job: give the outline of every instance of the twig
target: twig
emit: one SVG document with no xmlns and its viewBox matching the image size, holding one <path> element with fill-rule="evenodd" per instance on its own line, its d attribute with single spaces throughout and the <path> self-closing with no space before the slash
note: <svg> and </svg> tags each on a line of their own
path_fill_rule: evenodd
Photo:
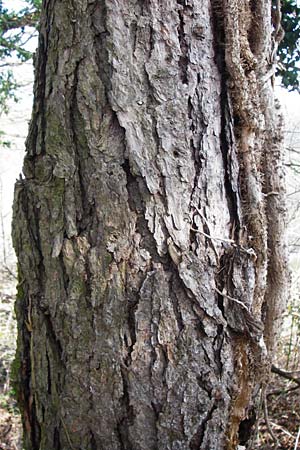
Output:
<svg viewBox="0 0 300 450">
<path fill-rule="evenodd" d="M 294 450 L 297 450 L 299 440 L 300 436 L 300 426 L 299 428 L 296 439 L 295 443 Z"/>
<path fill-rule="evenodd" d="M 199 230 L 192 227 L 191 228 L 192 231 L 199 233 L 212 240 L 215 240 L 232 244 L 235 244 L 235 241 L 231 239 L 229 239 L 217 237 L 212 236 L 210 232 L 210 225 L 208 221 L 199 208 L 193 203 L 192 205 L 196 210 L 199 215 L 204 221 L 209 231 L 209 234 Z"/>
<path fill-rule="evenodd" d="M 204 232 L 199 230 L 200 229 L 196 229 L 192 227 L 190 229 L 195 232 L 198 233 L 199 233 L 212 240 L 215 240 L 232 244 L 232 245 L 236 245 L 234 241 L 232 239 L 228 239 L 212 236 Z"/>
<path fill-rule="evenodd" d="M 1 437 L 6 437 L 11 430 L 12 428 L 12 424 L 10 424 L 12 423 L 8 424 L 7 428 L 2 433 L 3 436 Z"/>
<path fill-rule="evenodd" d="M 290 437 L 293 437 L 293 435 L 287 430 L 283 427 L 278 424 L 274 423 L 275 422 L 270 421 L 270 424 L 276 428 L 280 429 L 282 432 Z"/>
<path fill-rule="evenodd" d="M 248 254 L 248 255 L 256 257 L 255 251 L 251 248 L 248 249 L 236 243 L 235 240 L 231 239 L 218 237 L 216 236 L 212 236 L 210 232 L 210 227 L 208 221 L 196 205 L 191 205 L 194 207 L 200 216 L 205 222 L 207 226 L 209 233 L 209 234 L 202 231 L 191 226 L 190 229 L 195 232 L 203 235 L 208 238 L 212 241 L 217 241 L 224 242 L 231 245 L 234 248 L 238 248 L 242 251 Z M 218 253 L 214 246 L 215 251 L 218 257 Z M 274 195 L 273 191 L 270 195 Z"/>
<path fill-rule="evenodd" d="M 271 191 L 267 193 L 262 194 L 265 196 L 263 197 L 275 196 L 279 195 L 279 192 L 275 191 Z"/>
<path fill-rule="evenodd" d="M 280 389 L 272 391 L 267 394 L 267 397 L 274 395 L 277 395 L 286 394 L 290 392 L 294 391 L 300 388 L 300 385 L 296 385 L 288 389 L 283 390 L 281 389 L 280 391 Z"/>
<path fill-rule="evenodd" d="M 16 280 L 18 279 L 14 272 L 5 264 L 4 263 L 3 267 L 9 274 L 10 275 Z"/>
<path fill-rule="evenodd" d="M 67 428 L 65 423 L 61 415 L 60 417 L 61 421 L 66 435 L 67 439 L 72 450 L 76 450 L 75 449 L 72 444 Z"/>
<path fill-rule="evenodd" d="M 268 431 L 272 439 L 275 444 L 275 450 L 278 448 L 279 444 L 279 442 L 277 438 L 273 432 L 272 428 L 271 428 L 268 416 L 268 409 L 266 393 L 266 387 L 264 387 L 263 390 L 263 399 L 264 413 L 264 417 L 267 428 Z"/>
<path fill-rule="evenodd" d="M 217 293 L 222 296 L 226 298 L 239 304 L 243 307 L 249 312 L 249 310 L 247 306 L 241 301 L 230 296 L 224 292 L 220 291 L 219 289 L 215 287 L 216 288 L 214 288 Z"/>
</svg>

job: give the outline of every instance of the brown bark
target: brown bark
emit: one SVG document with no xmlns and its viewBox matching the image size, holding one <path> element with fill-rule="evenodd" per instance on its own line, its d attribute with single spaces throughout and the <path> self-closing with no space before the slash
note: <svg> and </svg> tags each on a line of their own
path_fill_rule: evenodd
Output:
<svg viewBox="0 0 300 450">
<path fill-rule="evenodd" d="M 274 345 L 274 326 L 279 304 L 283 304 L 286 273 L 282 232 L 284 213 L 280 167 L 281 133 L 273 103 L 271 80 L 266 78 L 271 50 L 271 2 L 224 0 L 158 1 L 126 0 L 85 1 L 47 0 L 44 4 L 36 65 L 35 98 L 24 164 L 25 178 L 16 183 L 13 232 L 20 273 L 17 312 L 19 327 L 19 395 L 27 450 L 95 449 L 122 450 L 231 450 L 248 441 L 255 416 L 255 400 L 267 374 Z"/>
</svg>

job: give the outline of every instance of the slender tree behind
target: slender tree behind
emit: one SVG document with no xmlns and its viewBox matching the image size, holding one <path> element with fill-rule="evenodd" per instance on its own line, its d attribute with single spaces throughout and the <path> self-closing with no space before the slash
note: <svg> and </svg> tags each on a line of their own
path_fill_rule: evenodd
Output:
<svg viewBox="0 0 300 450">
<path fill-rule="evenodd" d="M 19 397 L 23 418 L 26 450 L 197 450 L 232 450 L 249 442 L 261 392 L 266 384 L 281 310 L 285 302 L 287 281 L 284 241 L 284 200 L 281 162 L 282 122 L 272 89 L 273 65 L 278 30 L 272 28 L 270 0 L 111 0 L 95 1 L 44 0 L 35 77 L 35 97 L 24 165 L 24 178 L 16 182 L 13 233 L 19 264 L 19 286 L 16 306 L 19 330 L 17 360 Z"/>
</svg>

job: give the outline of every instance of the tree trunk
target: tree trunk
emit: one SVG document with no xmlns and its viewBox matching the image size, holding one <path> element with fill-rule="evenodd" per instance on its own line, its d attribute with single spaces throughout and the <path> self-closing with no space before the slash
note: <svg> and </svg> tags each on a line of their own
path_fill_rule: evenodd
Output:
<svg viewBox="0 0 300 450">
<path fill-rule="evenodd" d="M 17 360 L 19 397 L 23 418 L 26 450 L 223 450 L 247 444 L 256 415 L 259 392 L 267 380 L 281 308 L 285 301 L 287 276 L 283 235 L 284 213 L 281 160 L 281 121 L 273 96 L 270 73 L 272 52 L 271 1 L 245 0 L 88 0 L 45 0 L 43 9 L 38 52 L 36 59 L 35 97 L 22 178 L 16 183 L 13 230 L 20 277 L 16 308 L 19 328 Z"/>
</svg>

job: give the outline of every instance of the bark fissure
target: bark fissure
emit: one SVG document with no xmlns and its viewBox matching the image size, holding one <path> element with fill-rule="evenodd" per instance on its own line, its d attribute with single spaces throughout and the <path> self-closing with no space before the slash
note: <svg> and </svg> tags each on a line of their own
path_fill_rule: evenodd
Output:
<svg viewBox="0 0 300 450">
<path fill-rule="evenodd" d="M 208 412 L 206 416 L 201 423 L 198 428 L 196 433 L 195 434 L 192 438 L 189 448 L 191 449 L 189 450 L 199 450 L 201 447 L 206 429 L 207 424 L 212 418 L 213 413 L 217 408 L 218 407 L 214 404 L 210 410 Z"/>
<path fill-rule="evenodd" d="M 178 35 L 179 42 L 181 50 L 181 55 L 179 58 L 180 76 L 183 84 L 188 84 L 188 75 L 189 59 L 188 52 L 189 50 L 185 34 L 185 8 L 183 5 L 186 3 L 180 0 L 176 0 L 179 6 L 178 11 L 179 18 Z"/>
<path fill-rule="evenodd" d="M 128 427 L 133 425 L 134 421 L 135 415 L 133 407 L 130 403 L 129 388 L 127 378 L 128 377 L 127 370 L 131 370 L 126 368 L 121 368 L 122 379 L 123 385 L 123 394 L 122 401 L 124 405 L 126 412 L 121 420 L 118 425 L 118 429 L 119 439 L 121 444 L 121 448 L 126 450 L 130 449 L 132 445 L 129 439 L 128 434 Z"/>
<path fill-rule="evenodd" d="M 171 281 L 171 289 L 173 304 L 174 311 L 177 322 L 179 333 L 184 329 L 184 322 L 180 306 L 180 301 L 178 297 L 177 298 L 178 285 L 180 285 L 180 281 L 178 284 L 178 279 L 173 275 Z"/>
<path fill-rule="evenodd" d="M 107 46 L 107 42 L 110 35 L 106 24 L 107 16 L 106 5 L 104 1 L 100 3 L 95 3 L 95 6 L 92 5 L 93 9 L 92 14 L 91 12 L 93 31 L 94 31 L 94 40 L 95 44 L 96 60 L 99 78 L 105 87 L 105 98 L 106 102 L 100 107 L 105 109 L 105 104 L 108 100 L 107 96 L 111 89 L 111 74 L 112 70 L 109 61 Z"/>
<path fill-rule="evenodd" d="M 47 366 L 47 392 L 50 396 L 51 394 L 51 369 L 49 355 L 47 350 L 46 349 Z"/>
<path fill-rule="evenodd" d="M 56 450 L 61 450 L 60 437 L 60 433 L 57 427 L 54 428 L 53 445 L 53 449 Z"/>
<path fill-rule="evenodd" d="M 81 217 L 76 217 L 76 221 L 74 233 L 77 235 L 81 233 L 87 227 L 88 219 L 91 216 L 90 211 L 90 207 L 87 195 L 86 194 L 86 189 L 84 177 L 84 171 L 83 166 L 86 155 L 82 152 L 80 143 L 77 136 L 77 125 L 79 117 L 79 112 L 77 106 L 77 100 L 78 72 L 81 64 L 83 60 L 81 58 L 75 65 L 74 73 L 74 77 L 73 81 L 72 90 L 70 94 L 70 115 L 69 119 L 70 123 L 70 128 L 72 135 L 72 140 L 74 143 L 74 151 L 75 155 L 74 162 L 77 168 L 77 172 L 75 176 L 77 175 L 79 180 L 79 186 L 80 188 L 78 193 L 80 197 L 77 201 L 80 205 L 83 212 Z M 82 218 L 84 218 L 84 225 L 80 224 Z M 70 189 L 74 189 L 73 185 Z"/>
</svg>

